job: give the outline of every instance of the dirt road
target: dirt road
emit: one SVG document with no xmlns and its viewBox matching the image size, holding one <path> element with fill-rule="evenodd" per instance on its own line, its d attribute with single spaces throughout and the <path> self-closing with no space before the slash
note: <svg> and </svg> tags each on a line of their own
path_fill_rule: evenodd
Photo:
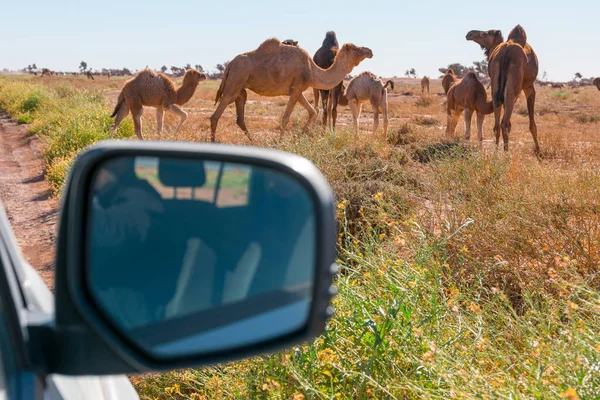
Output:
<svg viewBox="0 0 600 400">
<path fill-rule="evenodd" d="M 0 199 L 6 211 L 22 251 L 27 261 L 38 271 L 48 286 L 53 290 L 54 270 L 54 249 L 56 232 L 58 201 L 51 197 L 51 188 L 44 178 L 43 151 L 43 144 L 36 136 L 27 136 L 26 127 L 18 125 L 9 118 L 4 112 L 0 111 Z"/>
</svg>

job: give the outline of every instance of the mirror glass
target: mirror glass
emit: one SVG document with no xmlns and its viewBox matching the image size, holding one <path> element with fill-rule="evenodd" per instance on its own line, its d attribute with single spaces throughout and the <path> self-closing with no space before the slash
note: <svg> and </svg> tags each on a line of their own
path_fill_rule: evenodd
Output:
<svg viewBox="0 0 600 400">
<path fill-rule="evenodd" d="M 316 260 L 316 227 L 314 202 L 305 188 L 293 177 L 267 168 L 226 162 L 146 157 L 124 157 L 107 160 L 95 171 L 88 198 L 85 277 L 88 292 L 97 307 L 119 332 L 147 352 L 159 358 L 224 351 L 267 341 L 300 330 L 308 322 Z"/>
</svg>

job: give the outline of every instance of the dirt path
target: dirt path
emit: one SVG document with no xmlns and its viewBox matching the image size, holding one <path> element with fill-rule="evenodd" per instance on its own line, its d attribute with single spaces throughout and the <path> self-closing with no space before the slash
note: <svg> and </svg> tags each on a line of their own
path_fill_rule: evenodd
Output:
<svg viewBox="0 0 600 400">
<path fill-rule="evenodd" d="M 57 200 L 51 197 L 51 188 L 44 178 L 43 151 L 43 145 L 37 137 L 27 135 L 26 127 L 18 125 L 9 118 L 4 112 L 0 111 L 0 197 L 25 258 L 40 274 L 48 286 L 53 290 L 54 270 L 54 248 L 55 242 L 58 204 Z"/>
</svg>

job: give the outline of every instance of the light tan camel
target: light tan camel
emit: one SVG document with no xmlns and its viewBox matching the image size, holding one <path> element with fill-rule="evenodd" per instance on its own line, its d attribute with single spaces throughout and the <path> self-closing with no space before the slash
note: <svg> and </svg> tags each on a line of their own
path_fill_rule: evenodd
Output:
<svg viewBox="0 0 600 400">
<path fill-rule="evenodd" d="M 143 113 L 143 106 L 148 106 L 156 108 L 157 129 L 158 135 L 162 135 L 164 111 L 170 111 L 180 116 L 180 120 L 174 134 L 178 132 L 187 117 L 187 113 L 179 107 L 190 100 L 200 82 L 205 80 L 206 76 L 194 69 L 187 69 L 181 86 L 177 89 L 169 77 L 163 74 L 148 69 L 140 72 L 133 78 L 126 82 L 118 98 L 117 104 L 111 116 L 116 118 L 111 128 L 114 132 L 131 109 L 135 133 L 139 139 L 143 139 L 141 118 Z"/>
<path fill-rule="evenodd" d="M 595 78 L 593 81 L 593 85 L 597 87 L 599 91 L 600 89 L 600 78 Z"/>
<path fill-rule="evenodd" d="M 495 121 L 494 129 L 497 146 L 500 138 L 500 128 L 502 132 L 504 149 L 508 151 L 508 138 L 511 128 L 510 120 L 517 97 L 522 90 L 526 97 L 530 125 L 529 128 L 534 141 L 536 154 L 539 154 L 540 150 L 537 133 L 537 126 L 535 122 L 535 105 L 536 93 L 534 85 L 539 71 L 539 65 L 537 56 L 527 41 L 526 31 L 519 24 L 509 33 L 508 41 L 504 42 L 502 34 L 499 30 L 481 31 L 470 31 L 466 36 L 467 40 L 474 41 L 480 45 L 488 58 L 488 73 L 491 79 Z M 504 104 L 504 115 L 500 124 L 501 108 Z"/>
<path fill-rule="evenodd" d="M 362 103 L 368 100 L 371 102 L 373 113 L 373 133 L 375 136 L 379 123 L 379 112 L 383 113 L 384 135 L 387 136 L 388 128 L 388 118 L 387 87 L 389 86 L 394 89 L 394 81 L 388 80 L 385 84 L 370 72 L 364 72 L 351 80 L 345 92 L 342 96 L 342 101 L 347 103 L 351 110 L 353 117 L 353 122 L 355 133 L 358 134 L 358 128 L 359 120 L 362 109 Z"/>
<path fill-rule="evenodd" d="M 430 91 L 429 89 L 430 85 L 430 81 L 428 77 L 426 76 L 424 76 L 421 81 L 422 94 L 426 89 L 428 94 Z"/>
<path fill-rule="evenodd" d="M 228 64 L 222 81 L 217 93 L 215 103 L 219 103 L 214 113 L 210 118 L 211 122 L 211 141 L 215 141 L 217 124 L 226 107 L 235 101 L 237 116 L 237 123 L 251 141 L 251 137 L 246 127 L 244 119 L 244 110 L 247 97 L 247 88 L 260 95 L 267 96 L 276 96 L 289 95 L 289 100 L 281 121 L 281 135 L 287 127 L 291 113 L 298 102 L 308 111 L 309 117 L 304 129 L 314 122 L 316 118 L 316 112 L 304 96 L 302 92 L 310 87 L 321 89 L 331 89 L 339 84 L 344 78 L 349 73 L 366 58 L 372 58 L 373 54 L 371 50 L 365 47 L 359 47 L 353 44 L 345 44 L 339 51 L 334 63 L 329 69 L 325 70 L 317 66 L 307 52 L 299 47 L 284 45 L 277 39 L 272 38 L 265 41 L 255 50 L 237 56 Z"/>
<path fill-rule="evenodd" d="M 485 88 L 479 80 L 474 72 L 470 72 L 463 78 L 452 85 L 448 92 L 446 139 L 449 140 L 453 139 L 458 120 L 464 110 L 465 128 L 465 141 L 469 141 L 471 133 L 471 122 L 473 113 L 477 113 L 477 134 L 480 147 L 482 146 L 483 134 L 483 123 L 486 115 L 494 112 L 493 101 L 488 101 Z"/>
<path fill-rule="evenodd" d="M 446 95 L 447 95 L 449 90 L 453 84 L 457 82 L 458 79 L 452 69 L 448 69 L 448 70 L 442 79 L 442 86 Z"/>
</svg>

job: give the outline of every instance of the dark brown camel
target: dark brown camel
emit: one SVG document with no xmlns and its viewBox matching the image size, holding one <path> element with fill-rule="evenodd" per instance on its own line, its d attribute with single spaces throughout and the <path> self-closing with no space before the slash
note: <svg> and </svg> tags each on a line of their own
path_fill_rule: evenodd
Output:
<svg viewBox="0 0 600 400">
<path fill-rule="evenodd" d="M 319 108 L 319 95 L 321 96 L 323 112 L 323 125 L 328 125 L 328 122 L 331 122 L 330 127 L 335 128 L 337 116 L 337 107 L 340 97 L 343 92 L 343 82 L 339 82 L 341 83 L 332 90 L 322 90 L 314 89 L 315 107 L 318 114 Z M 313 60 L 317 66 L 326 69 L 333 65 L 335 57 L 340 48 L 334 31 L 328 31 L 321 46 L 313 56 Z"/>
<path fill-rule="evenodd" d="M 466 35 L 466 39 L 478 43 L 484 51 L 489 63 L 488 74 L 491 79 L 496 121 L 494 129 L 496 136 L 496 141 L 498 145 L 501 128 L 504 144 L 504 149 L 508 150 L 508 136 L 511 127 L 510 120 L 515 101 L 521 91 L 523 91 L 527 100 L 527 105 L 530 124 L 529 128 L 534 141 L 536 154 L 540 152 L 534 115 L 536 93 L 534 85 L 539 71 L 538 59 L 535 53 L 527 41 L 526 33 L 521 26 L 517 25 L 509 34 L 507 43 L 504 39 L 500 30 L 479 31 L 473 30 Z M 501 127 L 499 122 L 500 105 L 504 105 L 505 111 Z"/>
</svg>

